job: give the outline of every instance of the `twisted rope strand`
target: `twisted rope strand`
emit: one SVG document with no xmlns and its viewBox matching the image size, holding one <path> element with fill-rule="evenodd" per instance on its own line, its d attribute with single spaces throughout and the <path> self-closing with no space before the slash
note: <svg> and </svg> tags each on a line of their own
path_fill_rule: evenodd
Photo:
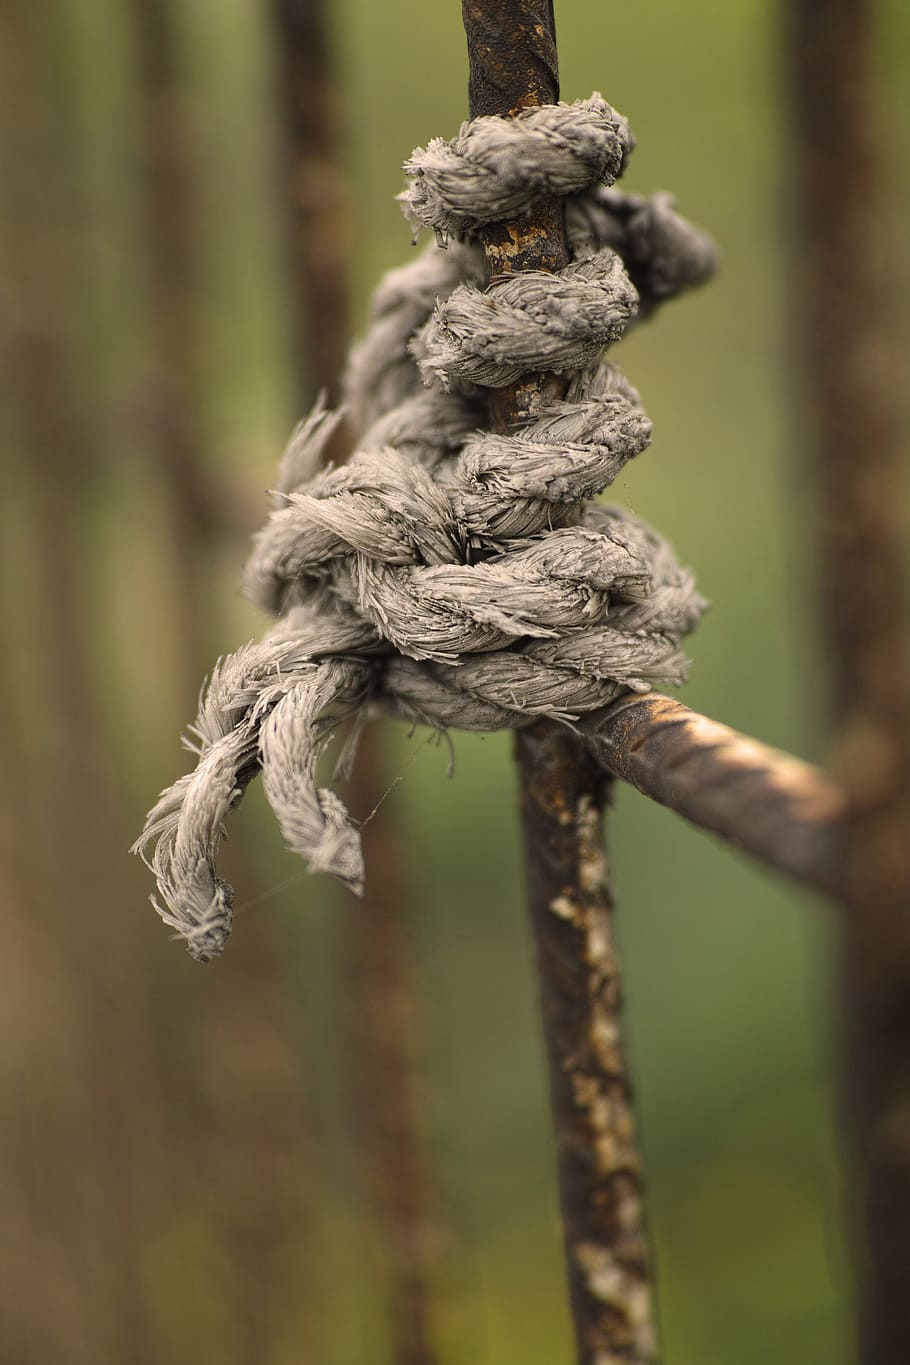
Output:
<svg viewBox="0 0 910 1365">
<path fill-rule="evenodd" d="M 502 221 L 526 209 L 543 196 L 565 197 L 595 184 L 611 184 L 620 176 L 635 141 L 627 121 L 595 93 L 587 100 L 522 109 L 514 118 L 480 117 L 464 124 L 456 140 L 437 139 L 415 151 L 403 168 L 411 178 L 411 186 L 399 197 L 413 227 L 430 227 L 444 243 L 449 233 L 468 234 L 491 222 Z"/>
<path fill-rule="evenodd" d="M 650 440 L 650 426 L 636 391 L 601 353 L 642 311 L 706 277 L 714 262 L 710 242 L 676 215 L 667 195 L 646 199 L 609 189 L 634 145 L 626 122 L 597 95 L 576 104 L 536 107 L 513 120 L 475 119 L 451 143 L 436 139 L 408 160 L 409 188 L 402 197 L 411 222 L 433 228 L 437 242 L 379 284 L 368 334 L 351 353 L 346 380 L 347 409 L 361 433 L 356 455 L 340 469 L 319 467 L 340 416 L 319 402 L 293 435 L 280 465 L 270 518 L 255 540 L 243 581 L 249 598 L 281 619 L 271 634 L 219 662 L 209 681 L 191 737 L 198 767 L 161 795 L 136 846 L 159 881 L 160 914 L 202 962 L 220 953 L 230 930 L 232 893 L 214 870 L 226 818 L 257 769 L 290 848 L 359 893 L 364 873 L 359 835 L 338 795 L 318 785 L 317 766 L 335 717 L 362 722 L 369 707 L 437 726 L 487 730 L 525 726 L 541 715 L 571 722 L 628 693 L 683 681 L 687 668 L 681 645 L 706 605 L 664 538 L 626 511 L 591 503 Z M 482 285 L 482 254 L 471 236 L 485 223 L 530 205 L 542 194 L 566 196 L 572 263 L 556 274 L 527 272 Z M 482 431 L 483 389 L 508 385 L 530 369 L 567 374 L 566 397 L 542 407 L 506 436 Z"/>
</svg>

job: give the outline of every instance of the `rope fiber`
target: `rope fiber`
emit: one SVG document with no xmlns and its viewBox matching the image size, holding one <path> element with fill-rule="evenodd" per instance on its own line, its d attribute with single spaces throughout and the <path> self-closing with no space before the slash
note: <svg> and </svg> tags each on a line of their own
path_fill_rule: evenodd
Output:
<svg viewBox="0 0 910 1365">
<path fill-rule="evenodd" d="M 135 846 L 158 880 L 157 911 L 200 962 L 219 955 L 231 930 L 232 891 L 215 870 L 226 818 L 257 771 L 289 847 L 360 894 L 365 876 L 359 834 L 338 795 L 317 782 L 318 759 L 340 721 L 352 722 L 338 767 L 348 769 L 367 713 L 386 713 L 440 728 L 492 730 L 525 726 L 543 715 L 570 723 L 626 694 L 685 680 L 681 641 L 696 625 L 706 605 L 665 539 L 625 510 L 593 501 L 649 442 L 651 428 L 637 393 L 602 351 L 661 301 L 707 278 L 715 264 L 711 241 L 676 214 L 669 196 L 640 197 L 611 189 L 635 143 L 627 122 L 596 94 L 586 101 L 527 109 L 513 119 L 475 118 L 451 141 L 436 139 L 409 158 L 403 206 L 414 227 L 432 229 L 436 238 L 411 264 L 387 274 L 376 291 L 369 330 L 348 358 L 345 413 L 358 433 L 356 454 L 342 467 L 323 467 L 324 452 L 343 415 L 319 403 L 296 430 L 281 461 L 270 518 L 257 537 L 243 577 L 246 594 L 279 621 L 266 638 L 220 660 L 208 681 L 187 743 L 198 765 L 162 794 Z M 528 210 L 542 195 L 563 197 L 571 262 L 559 273 L 528 272 L 498 277 L 485 288 L 477 228 Z M 567 388 L 507 436 L 485 432 L 485 390 L 507 386 L 529 371 L 564 375 Z"/>
</svg>

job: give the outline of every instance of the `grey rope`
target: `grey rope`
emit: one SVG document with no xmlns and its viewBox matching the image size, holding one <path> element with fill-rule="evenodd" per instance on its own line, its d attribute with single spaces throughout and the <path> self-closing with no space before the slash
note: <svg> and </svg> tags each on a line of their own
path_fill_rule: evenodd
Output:
<svg viewBox="0 0 910 1365">
<path fill-rule="evenodd" d="M 198 756 L 197 767 L 161 795 L 135 847 L 155 874 L 161 899 L 155 908 L 202 962 L 221 952 L 231 928 L 232 892 L 215 870 L 226 817 L 257 770 L 290 849 L 360 893 L 364 874 L 359 834 L 339 797 L 317 781 L 317 762 L 338 722 L 352 722 L 339 766 L 348 767 L 368 711 L 404 716 L 431 726 L 489 730 L 522 726 L 543 715 L 570 723 L 627 693 L 683 681 L 687 669 L 680 641 L 696 624 L 706 604 L 662 537 L 626 511 L 592 502 L 650 439 L 650 425 L 634 389 L 601 351 L 660 301 L 705 278 L 714 266 L 711 242 L 677 216 L 667 195 L 642 198 L 610 189 L 634 143 L 627 124 L 597 94 L 587 101 L 528 110 L 513 120 L 483 118 L 467 124 L 453 142 L 434 140 L 406 163 L 411 186 L 402 197 L 411 222 L 433 228 L 437 238 L 413 263 L 386 276 L 376 292 L 369 331 L 349 357 L 345 410 L 359 433 L 356 454 L 340 468 L 322 468 L 324 450 L 341 417 L 319 403 L 294 434 L 281 462 L 269 521 L 256 538 L 243 580 L 249 598 L 280 619 L 270 635 L 219 661 L 208 682 L 188 744 Z M 572 262 L 556 275 L 531 272 L 482 283 L 482 254 L 473 236 L 480 225 L 527 208 L 541 195 L 563 194 Z M 507 436 L 484 432 L 484 389 L 507 385 L 526 371 L 566 373 L 568 390 Z"/>
</svg>

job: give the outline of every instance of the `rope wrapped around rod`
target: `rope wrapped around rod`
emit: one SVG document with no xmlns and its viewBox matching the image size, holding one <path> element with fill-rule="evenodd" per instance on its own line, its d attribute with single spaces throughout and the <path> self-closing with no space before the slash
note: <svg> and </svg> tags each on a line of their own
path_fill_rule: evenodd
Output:
<svg viewBox="0 0 910 1365">
<path fill-rule="evenodd" d="M 270 519 L 257 537 L 243 580 L 249 598 L 279 619 L 272 633 L 220 661 L 209 679 L 188 744 L 199 756 L 196 768 L 163 793 L 135 847 L 157 876 L 160 914 L 201 962 L 219 955 L 231 930 L 232 892 L 215 870 L 226 817 L 257 770 L 290 849 L 360 893 L 364 876 L 359 834 L 338 795 L 317 781 L 317 759 L 340 721 L 352 722 L 339 765 L 351 763 L 360 727 L 371 710 L 442 728 L 489 730 L 520 727 L 544 715 L 571 724 L 624 694 L 684 681 L 687 662 L 680 646 L 705 609 L 693 579 L 660 535 L 628 512 L 593 501 L 650 441 L 650 425 L 636 392 L 603 351 L 660 301 L 708 277 L 715 261 L 711 241 L 677 216 L 668 195 L 645 198 L 612 190 L 634 144 L 627 122 L 596 94 L 587 100 L 528 109 L 514 119 L 475 118 L 451 141 L 435 140 L 408 160 L 409 187 L 401 197 L 412 225 L 432 228 L 436 238 L 412 264 L 387 274 L 375 294 L 370 330 L 351 354 L 346 379 L 346 413 L 359 435 L 355 454 L 344 466 L 323 468 L 323 454 L 342 416 L 318 404 L 294 434 L 280 465 Z M 494 279 L 485 290 L 478 227 L 532 205 L 542 195 L 563 195 L 572 261 L 559 273 L 528 272 Z M 483 431 L 486 389 L 508 386 L 529 370 L 563 375 L 566 388 L 506 436 Z"/>
</svg>

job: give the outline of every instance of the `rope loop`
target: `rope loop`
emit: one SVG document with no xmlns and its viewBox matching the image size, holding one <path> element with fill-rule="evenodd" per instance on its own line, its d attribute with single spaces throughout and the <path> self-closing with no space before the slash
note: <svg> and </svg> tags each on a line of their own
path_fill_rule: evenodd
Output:
<svg viewBox="0 0 910 1365">
<path fill-rule="evenodd" d="M 215 870 L 226 817 L 258 770 L 289 847 L 360 894 L 365 876 L 358 832 L 335 791 L 318 784 L 317 765 L 335 724 L 352 722 L 339 766 L 347 768 L 368 712 L 398 715 L 433 726 L 488 730 L 523 726 L 544 715 L 570 724 L 628 692 L 681 683 L 687 671 L 681 644 L 706 608 L 691 575 L 659 534 L 626 511 L 593 501 L 650 441 L 651 429 L 637 393 L 603 351 L 660 302 L 708 277 L 715 263 L 711 241 L 677 215 L 669 195 L 646 198 L 611 189 L 635 143 L 627 122 L 596 94 L 586 101 L 527 109 L 513 119 L 479 118 L 463 126 L 457 138 L 418 148 L 406 164 L 410 185 L 401 198 L 411 224 L 432 229 L 436 239 L 410 264 L 387 275 L 375 293 L 370 329 L 349 356 L 345 414 L 359 433 L 355 454 L 340 468 L 323 467 L 324 452 L 342 417 L 319 402 L 293 435 L 279 467 L 270 518 L 257 536 L 243 578 L 248 597 L 279 620 L 268 636 L 221 660 L 209 679 L 189 742 L 198 766 L 161 795 L 135 847 L 156 875 L 161 901 L 155 907 L 200 962 L 219 955 L 231 930 L 232 892 Z M 474 235 L 484 224 L 529 211 L 542 195 L 564 197 L 571 262 L 559 273 L 527 272 L 498 278 L 484 289 L 482 253 Z M 506 435 L 483 431 L 487 391 L 509 385 L 531 370 L 566 375 L 565 397 L 545 403 Z"/>
<path fill-rule="evenodd" d="M 596 184 L 612 185 L 621 174 L 635 141 L 627 122 L 596 93 L 586 100 L 525 108 L 511 119 L 487 115 L 464 124 L 455 140 L 433 139 L 426 148 L 417 148 L 403 168 L 412 182 L 399 198 L 413 227 L 430 227 L 443 245 L 450 233 L 464 235 L 494 221 L 502 221 L 529 209 L 541 196 L 566 197 Z"/>
</svg>

